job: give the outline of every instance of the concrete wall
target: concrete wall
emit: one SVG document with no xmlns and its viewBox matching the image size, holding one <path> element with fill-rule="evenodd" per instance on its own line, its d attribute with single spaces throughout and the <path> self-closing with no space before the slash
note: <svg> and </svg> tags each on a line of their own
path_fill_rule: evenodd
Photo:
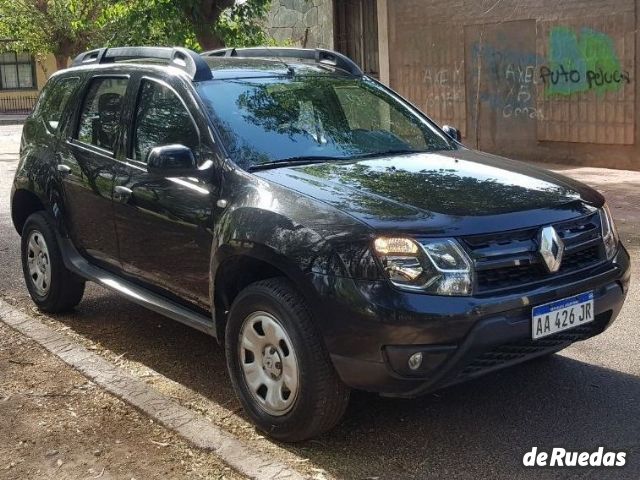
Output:
<svg viewBox="0 0 640 480">
<path fill-rule="evenodd" d="M 333 0 L 273 0 L 273 5 L 268 15 L 267 24 L 270 35 L 279 43 L 287 43 L 293 46 L 303 46 L 309 48 L 333 48 L 334 41 L 333 18 Z"/>
<path fill-rule="evenodd" d="M 407 0 L 387 0 L 389 83 L 440 123 L 458 126 L 463 132 L 465 143 L 491 152 L 527 159 L 640 170 L 640 149 L 637 141 L 640 131 L 638 81 L 640 66 L 636 60 L 639 51 L 636 14 L 639 0 Z"/>
</svg>

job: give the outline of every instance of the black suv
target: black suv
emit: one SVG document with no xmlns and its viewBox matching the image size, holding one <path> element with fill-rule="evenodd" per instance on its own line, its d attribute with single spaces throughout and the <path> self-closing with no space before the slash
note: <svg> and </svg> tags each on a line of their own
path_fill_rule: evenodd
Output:
<svg viewBox="0 0 640 480">
<path fill-rule="evenodd" d="M 49 80 L 24 128 L 12 197 L 12 220 L 22 239 L 22 262 L 28 290 L 41 311 L 60 313 L 81 301 L 86 280 L 97 282 L 146 307 L 216 337 L 225 347 L 229 375 L 248 416 L 267 434 L 284 441 L 302 440 L 332 428 L 344 413 L 351 387 L 393 396 L 414 396 L 558 350 L 604 331 L 614 321 L 628 292 L 629 262 L 602 196 L 587 186 L 548 171 L 465 148 L 455 127 L 440 128 L 402 97 L 366 75 L 348 58 L 327 50 L 283 49 L 228 49 L 200 54 L 181 48 L 124 47 L 87 52 Z"/>
</svg>

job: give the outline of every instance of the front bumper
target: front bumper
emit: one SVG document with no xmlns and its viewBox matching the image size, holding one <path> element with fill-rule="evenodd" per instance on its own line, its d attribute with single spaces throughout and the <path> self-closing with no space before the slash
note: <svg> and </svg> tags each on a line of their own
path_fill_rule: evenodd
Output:
<svg viewBox="0 0 640 480">
<path fill-rule="evenodd" d="M 544 286 L 516 294 L 480 297 L 439 297 L 398 291 L 386 282 L 361 282 L 335 277 L 330 281 L 325 277 L 315 276 L 314 281 L 320 296 L 321 327 L 335 367 L 343 381 L 352 387 L 392 396 L 412 397 L 562 349 L 574 342 L 602 333 L 616 318 L 626 297 L 630 275 L 630 258 L 622 245 L 614 260 L 577 277 L 552 280 Z M 595 321 L 535 341 L 531 339 L 531 307 L 594 290 Z M 409 355 L 419 351 L 423 353 L 423 364 L 417 372 L 411 372 L 406 366 Z"/>
</svg>

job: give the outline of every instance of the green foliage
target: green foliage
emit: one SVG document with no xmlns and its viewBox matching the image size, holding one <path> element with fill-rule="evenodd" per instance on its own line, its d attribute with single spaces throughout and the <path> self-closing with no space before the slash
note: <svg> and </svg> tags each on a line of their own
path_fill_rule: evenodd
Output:
<svg viewBox="0 0 640 480">
<path fill-rule="evenodd" d="M 226 46 L 241 47 L 273 44 L 274 42 L 266 33 L 263 27 L 263 24 L 271 4 L 272 0 L 249 0 L 241 4 L 237 4 L 233 7 L 224 11 L 221 16 L 215 28 L 215 30 L 223 40 Z"/>
<path fill-rule="evenodd" d="M 271 4 L 272 0 L 248 0 L 216 12 L 216 6 L 224 6 L 225 2 L 210 0 L 139 0 L 135 2 L 117 1 L 105 14 L 105 26 L 113 32 L 106 45 L 181 45 L 199 51 L 210 47 L 201 44 L 206 41 L 206 33 L 218 39 L 221 45 L 236 46 L 250 46 L 273 43 L 266 34 L 263 24 Z"/>
<path fill-rule="evenodd" d="M 67 59 L 87 49 L 105 46 L 128 45 L 179 45 L 198 50 L 226 45 L 233 46 L 246 46 L 274 43 L 266 35 L 263 24 L 272 0 L 248 0 L 236 3 L 232 0 L 0 0 L 0 38 L 4 40 L 0 45 L 5 50 L 29 51 L 41 60 L 49 53 L 54 53 L 61 67 Z"/>
<path fill-rule="evenodd" d="M 99 41 L 104 32 L 99 27 L 100 19 L 105 9 L 114 0 L 0 0 L 0 34 L 6 41 L 3 48 L 31 52 L 38 57 L 42 57 L 49 53 L 53 53 L 63 59 Z"/>
<path fill-rule="evenodd" d="M 169 46 L 179 45 L 197 49 L 198 44 L 192 29 L 174 0 L 138 0 L 134 2 L 122 1 L 115 2 L 106 10 L 102 20 L 102 27 L 111 33 L 100 46 L 118 46 L 127 45 L 131 46 L 142 45 Z"/>
</svg>

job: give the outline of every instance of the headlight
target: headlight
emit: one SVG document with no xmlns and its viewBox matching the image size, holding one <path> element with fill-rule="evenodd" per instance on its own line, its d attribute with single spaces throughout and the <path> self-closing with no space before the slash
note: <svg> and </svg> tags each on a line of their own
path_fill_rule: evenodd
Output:
<svg viewBox="0 0 640 480">
<path fill-rule="evenodd" d="M 452 295 L 457 296 L 470 295 L 472 291 L 472 273 L 471 262 L 467 255 L 454 239 L 431 239 L 418 242 L 412 239 L 400 237 L 379 237 L 374 240 L 374 249 L 388 277 L 393 284 L 404 289 L 423 292 L 438 295 Z"/>
<path fill-rule="evenodd" d="M 611 260 L 617 252 L 619 240 L 618 234 L 610 211 L 606 203 L 601 210 L 600 215 L 602 234 L 607 259 Z"/>
</svg>

